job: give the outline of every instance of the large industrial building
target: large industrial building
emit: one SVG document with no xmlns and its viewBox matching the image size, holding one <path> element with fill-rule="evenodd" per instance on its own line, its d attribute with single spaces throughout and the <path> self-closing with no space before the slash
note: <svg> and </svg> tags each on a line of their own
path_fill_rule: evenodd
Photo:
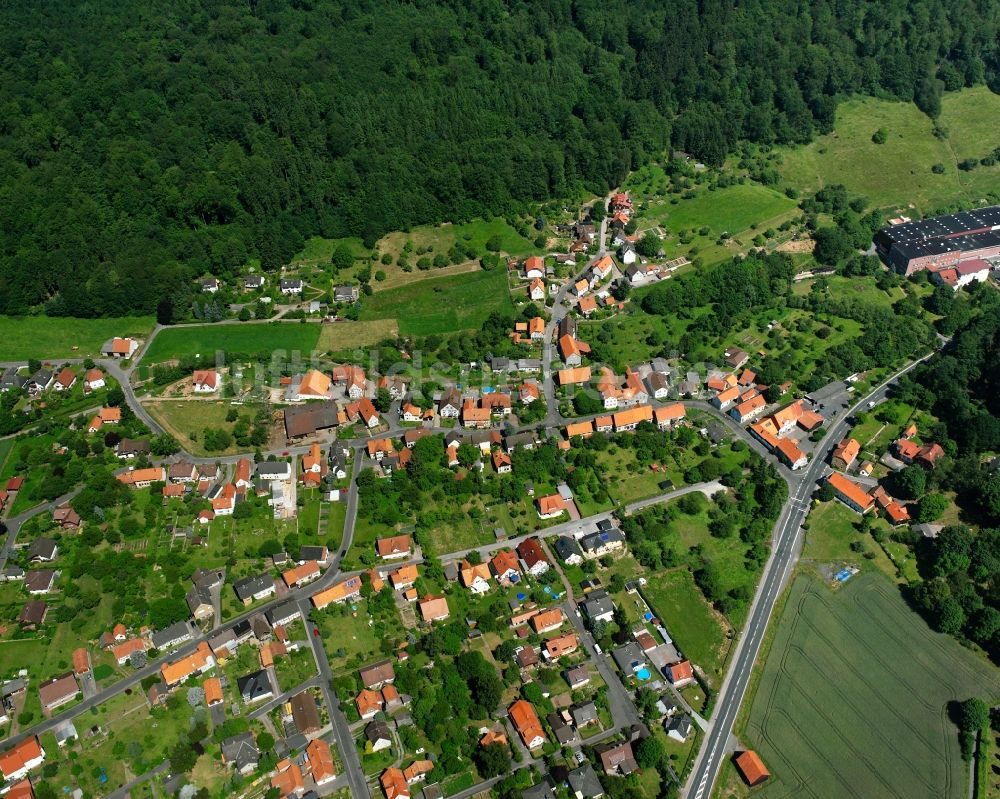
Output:
<svg viewBox="0 0 1000 799">
<path fill-rule="evenodd" d="M 878 254 L 889 267 L 907 276 L 925 269 L 937 272 L 956 267 L 963 262 L 1000 257 L 1000 206 L 990 206 L 962 212 L 914 221 L 905 219 L 895 220 L 876 234 L 874 241 Z"/>
</svg>

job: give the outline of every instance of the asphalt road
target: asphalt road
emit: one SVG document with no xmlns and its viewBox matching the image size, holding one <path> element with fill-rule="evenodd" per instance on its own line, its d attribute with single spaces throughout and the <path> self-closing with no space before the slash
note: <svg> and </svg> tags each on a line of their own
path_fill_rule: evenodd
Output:
<svg viewBox="0 0 1000 799">
<path fill-rule="evenodd" d="M 829 470 L 825 460 L 833 447 L 841 441 L 849 426 L 848 420 L 852 414 L 866 407 L 869 402 L 879 402 L 885 399 L 889 386 L 917 365 L 917 361 L 900 370 L 845 412 L 829 428 L 808 466 L 802 473 L 795 473 L 788 500 L 782 510 L 773 534 L 771 553 L 753 601 L 729 671 L 723 683 L 706 739 L 698 755 L 684 794 L 691 799 L 707 799 L 724 760 L 733 749 L 732 729 L 743 699 L 767 626 L 777 602 L 800 555 L 803 539 L 802 525 L 808 513 L 812 493 L 818 480 Z"/>
</svg>

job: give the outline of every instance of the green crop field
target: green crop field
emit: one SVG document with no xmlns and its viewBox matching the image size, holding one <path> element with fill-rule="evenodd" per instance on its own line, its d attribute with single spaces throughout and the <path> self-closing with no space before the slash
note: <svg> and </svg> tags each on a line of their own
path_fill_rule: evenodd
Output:
<svg viewBox="0 0 1000 799">
<path fill-rule="evenodd" d="M 512 304 L 507 286 L 505 272 L 498 269 L 431 279 L 376 294 L 363 300 L 362 320 L 393 318 L 397 320 L 400 334 L 406 336 L 454 332 L 479 327 L 491 311 L 512 311 Z"/>
<path fill-rule="evenodd" d="M 770 781 L 754 792 L 763 797 L 898 797 L 966 797 L 966 768 L 960 759 L 957 730 L 948 717 L 948 703 L 975 695 L 994 700 L 1000 698 L 998 671 L 944 635 L 934 633 L 909 609 L 894 586 L 875 572 L 862 574 L 834 592 L 817 579 L 802 575 L 793 583 L 741 740 L 758 751 L 773 775 Z M 722 789 L 724 799 L 737 793 Z"/>
<path fill-rule="evenodd" d="M 306 355 L 316 348 L 321 330 L 320 324 L 291 322 L 283 323 L 277 322 L 272 324 L 220 324 L 199 326 L 166 328 L 158 334 L 142 359 L 148 364 L 199 354 L 204 358 L 213 359 L 217 350 L 247 354 L 268 353 L 276 350 L 299 351 Z"/>
<path fill-rule="evenodd" d="M 945 95 L 939 125 L 948 131 L 949 138 L 935 138 L 932 121 L 912 104 L 868 98 L 851 99 L 838 106 L 835 132 L 817 138 L 807 146 L 782 149 L 781 174 L 788 184 L 801 190 L 814 191 L 826 184 L 843 183 L 853 193 L 865 196 L 876 206 L 905 209 L 911 204 L 915 207 L 909 216 L 932 210 L 939 205 L 950 203 L 977 204 L 988 192 L 1000 190 L 1000 166 L 978 167 L 969 173 L 958 170 L 957 165 L 963 158 L 984 156 L 1000 143 L 995 140 L 996 121 L 1000 112 L 1000 98 L 982 86 Z M 881 127 L 888 133 L 888 140 L 882 146 L 872 143 L 872 136 Z M 935 174 L 930 170 L 935 163 L 944 165 L 943 174 Z"/>
<path fill-rule="evenodd" d="M 100 347 L 108 339 L 115 336 L 134 336 L 143 337 L 149 333 L 154 325 L 153 317 L 123 317 L 92 319 L 81 319 L 62 317 L 16 317 L 0 316 L 0 361 L 13 360 L 74 358 L 100 355 Z"/>
</svg>

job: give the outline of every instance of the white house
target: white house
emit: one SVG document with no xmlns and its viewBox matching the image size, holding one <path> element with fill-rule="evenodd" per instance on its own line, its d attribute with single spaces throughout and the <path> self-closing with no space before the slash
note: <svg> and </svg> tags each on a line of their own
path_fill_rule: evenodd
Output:
<svg viewBox="0 0 1000 799">
<path fill-rule="evenodd" d="M 193 391 L 196 393 L 215 393 L 219 388 L 220 384 L 219 375 L 216 370 L 196 370 L 193 374 Z"/>
<path fill-rule="evenodd" d="M 298 279 L 280 280 L 280 290 L 283 295 L 301 295 L 303 288 L 303 281 Z"/>
</svg>

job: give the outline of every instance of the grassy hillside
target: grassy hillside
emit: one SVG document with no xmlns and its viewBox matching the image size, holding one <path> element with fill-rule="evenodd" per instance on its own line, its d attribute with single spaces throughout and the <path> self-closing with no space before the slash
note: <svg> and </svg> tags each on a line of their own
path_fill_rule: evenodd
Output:
<svg viewBox="0 0 1000 799">
<path fill-rule="evenodd" d="M 909 609 L 894 586 L 878 573 L 865 572 L 834 592 L 814 577 L 800 576 L 792 586 L 741 740 L 757 750 L 772 773 L 772 779 L 754 794 L 771 799 L 789 797 L 944 797 L 957 799 L 966 796 L 966 769 L 959 755 L 957 730 L 948 717 L 948 703 L 975 695 L 998 699 L 997 671 L 946 636 L 933 632 Z M 726 766 L 720 797 L 743 796 L 731 766 Z"/>
<path fill-rule="evenodd" d="M 210 359 L 218 349 L 228 352 L 251 354 L 270 352 L 281 349 L 289 351 L 297 350 L 306 355 L 316 347 L 320 334 L 320 324 L 282 323 L 278 322 L 271 324 L 224 324 L 189 327 L 166 328 L 160 332 L 143 358 L 143 364 L 151 364 L 181 357 L 199 355 Z"/>
<path fill-rule="evenodd" d="M 400 334 L 405 336 L 439 334 L 478 327 L 492 310 L 512 311 L 512 304 L 507 285 L 505 271 L 498 269 L 425 280 L 418 283 L 377 293 L 363 300 L 362 320 L 386 319 L 393 318 L 397 320 Z"/>
<path fill-rule="evenodd" d="M 944 95 L 939 126 L 948 132 L 948 138 L 936 138 L 932 121 L 913 104 L 859 97 L 840 104 L 837 111 L 835 131 L 801 147 L 781 148 L 781 175 L 787 184 L 804 191 L 813 191 L 827 184 L 844 183 L 852 193 L 866 196 L 874 205 L 904 209 L 911 207 L 920 214 L 951 203 L 976 204 L 985 198 L 986 193 L 1000 191 L 1000 165 L 963 172 L 957 166 L 964 158 L 981 158 L 1000 144 L 1000 97 L 982 86 Z M 881 128 L 889 135 L 885 144 L 874 144 L 871 136 Z M 941 175 L 931 171 L 936 163 L 945 167 Z"/>
</svg>

